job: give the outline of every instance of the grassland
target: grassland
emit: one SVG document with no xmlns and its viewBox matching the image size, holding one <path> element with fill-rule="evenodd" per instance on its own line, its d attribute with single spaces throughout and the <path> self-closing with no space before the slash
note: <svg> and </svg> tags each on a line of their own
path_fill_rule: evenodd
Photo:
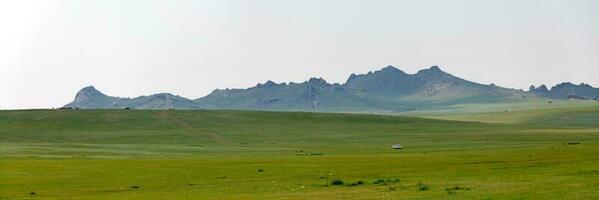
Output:
<svg viewBox="0 0 599 200">
<path fill-rule="evenodd" d="M 343 114 L 230 111 L 159 111 L 137 110 L 42 110 L 0 111 L 0 199 L 599 199 L 599 106 L 590 104 L 583 106 L 567 106 L 529 110 L 467 114 L 424 115 L 419 117 Z M 401 150 L 390 149 L 393 143 L 401 143 L 405 148 Z"/>
</svg>

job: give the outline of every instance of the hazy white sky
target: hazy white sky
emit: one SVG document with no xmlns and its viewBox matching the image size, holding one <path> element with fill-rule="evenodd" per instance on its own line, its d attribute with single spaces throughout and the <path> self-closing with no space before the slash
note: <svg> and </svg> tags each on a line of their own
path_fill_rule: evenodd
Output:
<svg viewBox="0 0 599 200">
<path fill-rule="evenodd" d="M 267 80 L 279 82 L 300 82 L 312 77 L 322 77 L 331 82 L 344 82 L 351 73 L 364 73 L 389 65 L 393 65 L 409 73 L 438 64 L 443 70 L 469 80 L 514 88 L 526 88 L 531 84 L 554 84 L 565 81 L 590 83 L 596 88 L 599 84 L 599 1 L 589 0 L 435 0 L 388 1 L 380 0 L 250 0 L 178 1 L 77 0 L 69 1 L 47 0 L 34 1 L 22 0 L 0 0 L 0 109 L 57 107 L 70 102 L 80 88 L 91 85 L 112 96 L 136 96 L 161 92 L 168 92 L 191 98 L 202 97 L 217 88 L 245 88 Z"/>
</svg>

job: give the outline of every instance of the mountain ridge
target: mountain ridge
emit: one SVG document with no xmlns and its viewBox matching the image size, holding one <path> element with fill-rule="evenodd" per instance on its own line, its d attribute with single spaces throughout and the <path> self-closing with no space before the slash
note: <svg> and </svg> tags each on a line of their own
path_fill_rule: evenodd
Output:
<svg viewBox="0 0 599 200">
<path fill-rule="evenodd" d="M 587 84 L 583 83 L 576 85 L 570 82 L 563 82 L 554 86 L 549 89 L 544 85 L 542 85 L 537 88 L 534 87 L 534 85 L 531 85 L 530 90 L 535 92 L 544 97 L 556 99 L 586 99 L 599 100 L 599 88 L 595 88 Z"/>
<path fill-rule="evenodd" d="M 466 80 L 453 75 L 442 70 L 437 66 L 420 70 L 414 74 L 410 74 L 390 65 L 379 70 L 362 74 L 351 74 L 345 83 L 330 83 L 322 78 L 312 78 L 300 83 L 277 83 L 269 80 L 244 89 L 216 89 L 206 96 L 195 99 L 190 99 L 168 93 L 162 93 L 132 98 L 111 97 L 99 91 L 93 86 L 84 87 L 76 95 L 74 100 L 64 106 L 86 109 L 113 109 L 122 108 L 147 109 L 232 109 L 255 110 L 296 111 L 355 111 L 378 112 L 391 112 L 422 109 L 428 107 L 448 106 L 463 103 L 489 103 L 526 101 L 532 99 L 568 99 L 597 100 L 599 96 L 599 89 L 583 83 L 579 85 L 566 82 L 557 85 L 549 89 L 544 85 L 537 87 L 531 86 L 528 91 L 501 87 L 493 84 L 486 85 Z"/>
<path fill-rule="evenodd" d="M 186 109 L 197 109 L 199 108 L 193 101 L 186 98 L 168 93 L 159 93 L 146 96 L 141 96 L 133 98 L 129 98 L 113 97 L 106 95 L 99 91 L 93 86 L 87 86 L 80 90 L 76 95 L 74 100 L 62 107 L 80 108 L 83 109 L 112 108 L 125 108 L 148 109 L 171 109 L 175 108 Z"/>
</svg>

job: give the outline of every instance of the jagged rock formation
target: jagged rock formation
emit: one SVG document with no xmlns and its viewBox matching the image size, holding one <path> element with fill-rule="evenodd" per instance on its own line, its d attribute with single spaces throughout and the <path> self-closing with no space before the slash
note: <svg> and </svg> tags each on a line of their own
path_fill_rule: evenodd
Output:
<svg viewBox="0 0 599 200">
<path fill-rule="evenodd" d="M 533 85 L 530 86 L 529 91 L 531 93 L 541 96 L 545 97 L 549 95 L 549 91 L 547 87 L 543 84 L 537 88 Z"/>
<path fill-rule="evenodd" d="M 589 99 L 595 100 L 599 99 L 599 88 L 594 88 L 587 84 L 582 83 L 578 85 L 573 84 L 569 82 L 564 82 L 552 87 L 549 91 L 545 85 L 541 85 L 540 87 L 536 88 L 533 86 L 530 87 L 529 92 L 536 94 L 542 97 L 556 99 L 572 99 L 587 100 L 591 100 Z"/>
</svg>

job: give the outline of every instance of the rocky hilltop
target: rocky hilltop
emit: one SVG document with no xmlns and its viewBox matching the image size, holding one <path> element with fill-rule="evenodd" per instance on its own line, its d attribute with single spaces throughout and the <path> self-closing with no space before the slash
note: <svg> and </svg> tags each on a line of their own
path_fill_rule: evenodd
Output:
<svg viewBox="0 0 599 200">
<path fill-rule="evenodd" d="M 107 96 L 94 88 L 93 86 L 89 86 L 80 90 L 76 95 L 74 101 L 64 106 L 65 107 L 87 109 L 96 109 L 101 108 L 105 109 L 124 108 L 149 109 L 171 109 L 175 108 L 182 109 L 197 109 L 199 108 L 195 102 L 180 96 L 173 95 L 168 93 L 161 93 L 148 96 L 142 96 L 134 98 L 123 98 Z"/>
<path fill-rule="evenodd" d="M 594 100 L 599 100 L 599 88 L 594 88 L 587 84 L 582 83 L 578 85 L 568 82 L 564 82 L 552 87 L 549 91 L 545 85 L 542 85 L 537 88 L 535 86 L 531 86 L 529 91 L 543 97 L 557 99 L 571 99 Z"/>
</svg>

